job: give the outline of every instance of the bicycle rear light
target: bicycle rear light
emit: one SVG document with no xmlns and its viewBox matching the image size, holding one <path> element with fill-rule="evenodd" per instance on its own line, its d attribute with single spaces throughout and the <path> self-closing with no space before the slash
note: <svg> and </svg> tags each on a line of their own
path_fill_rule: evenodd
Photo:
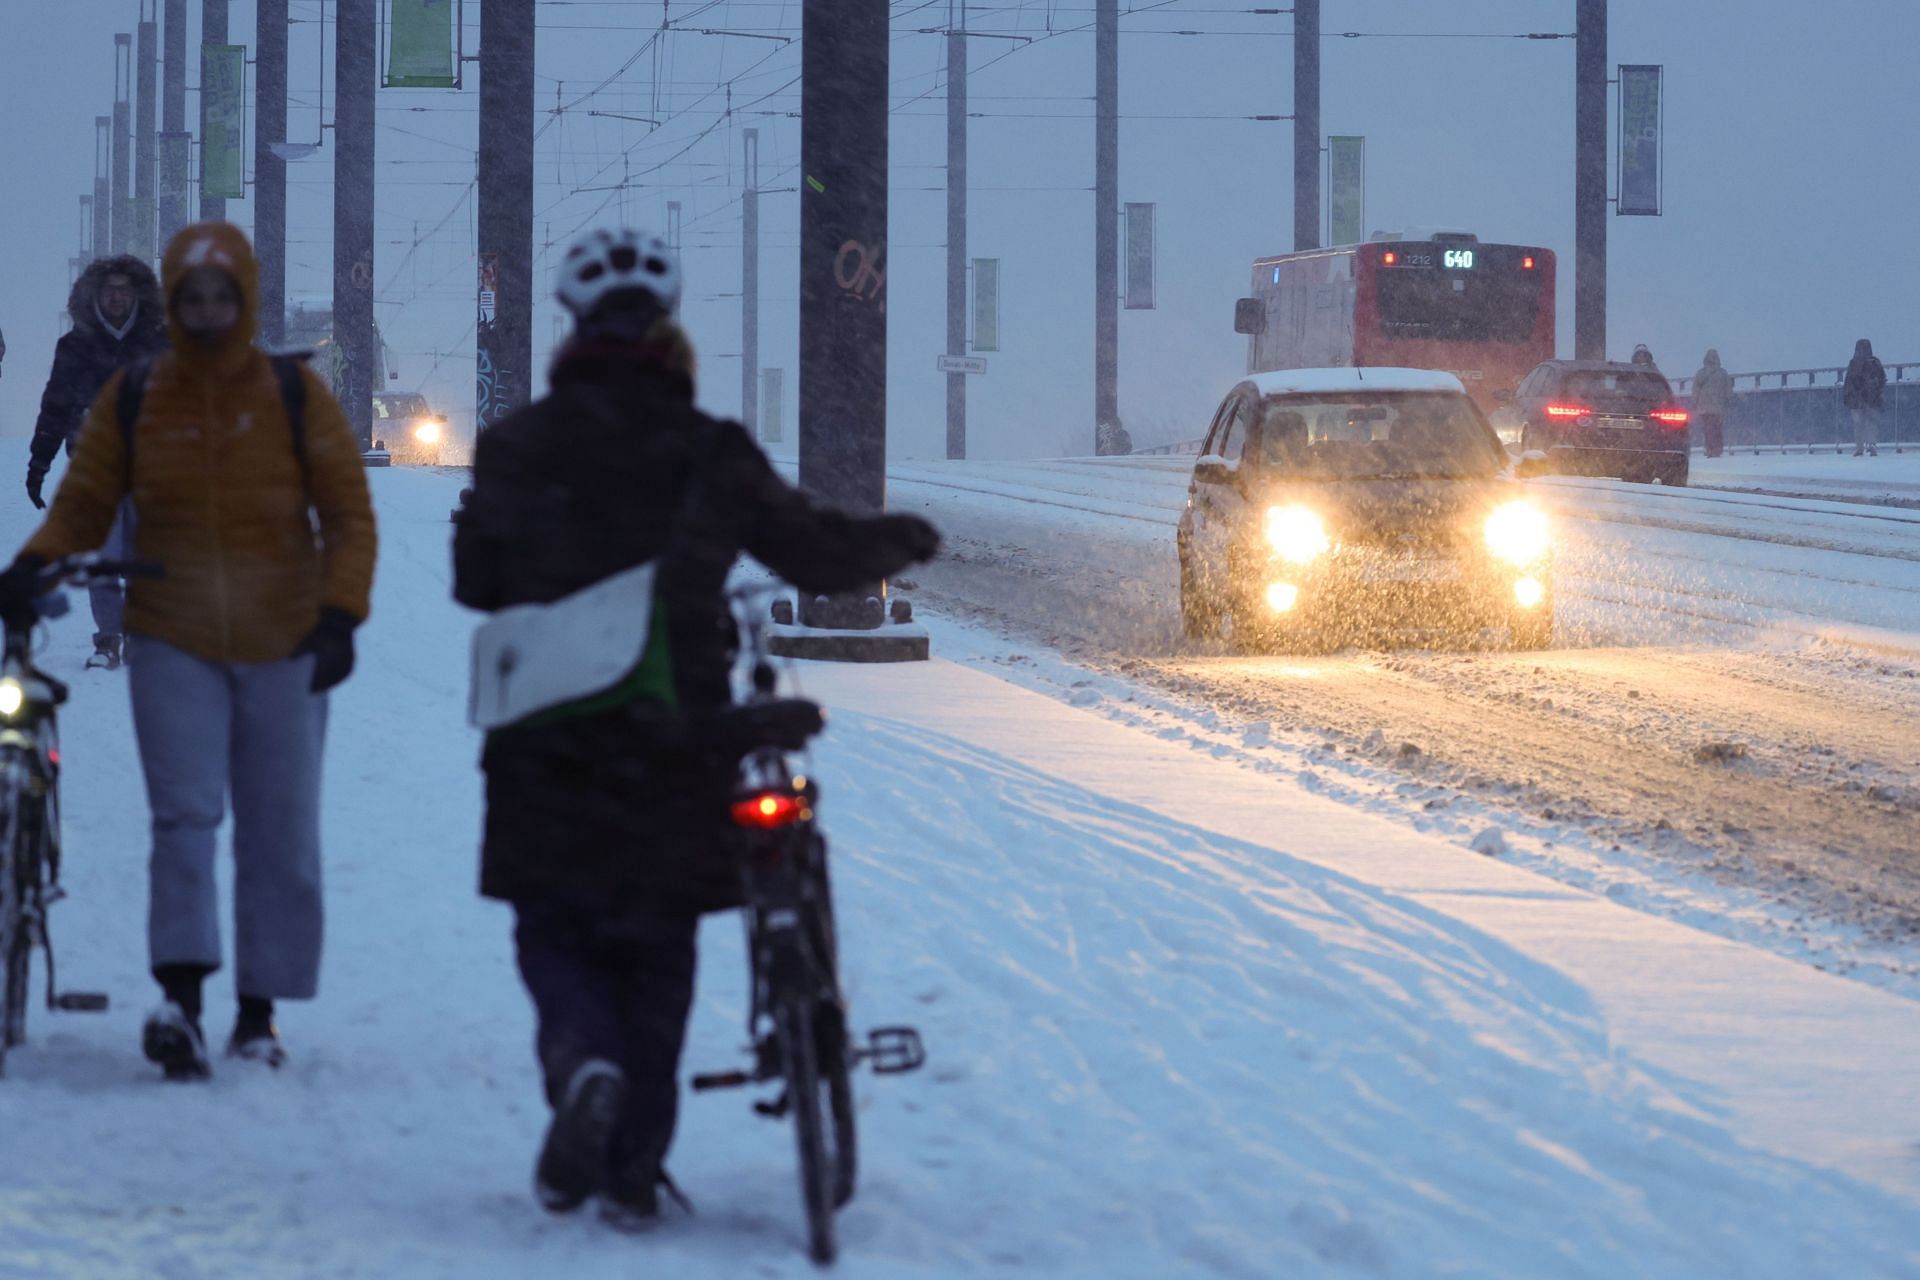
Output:
<svg viewBox="0 0 1920 1280">
<path fill-rule="evenodd" d="M 803 798 L 787 792 L 765 792 L 735 801 L 730 809 L 735 826 L 765 830 L 779 829 L 810 819 L 812 813 Z"/>
</svg>

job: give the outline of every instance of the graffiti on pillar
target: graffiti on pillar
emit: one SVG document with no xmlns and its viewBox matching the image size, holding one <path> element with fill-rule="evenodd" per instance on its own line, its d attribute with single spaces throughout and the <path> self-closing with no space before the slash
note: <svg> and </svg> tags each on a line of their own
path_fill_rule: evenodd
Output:
<svg viewBox="0 0 1920 1280">
<path fill-rule="evenodd" d="M 885 283 L 884 244 L 878 247 L 870 246 L 856 239 L 847 239 L 840 247 L 835 260 L 834 270 L 836 283 L 844 293 L 862 302 L 877 303 L 880 311 L 885 312 Z"/>
<path fill-rule="evenodd" d="M 497 312 L 498 254 L 484 253 L 479 256 L 477 319 L 476 324 L 476 425 L 483 430 L 504 416 L 510 406 L 499 380 L 499 339 L 496 327 Z"/>
</svg>

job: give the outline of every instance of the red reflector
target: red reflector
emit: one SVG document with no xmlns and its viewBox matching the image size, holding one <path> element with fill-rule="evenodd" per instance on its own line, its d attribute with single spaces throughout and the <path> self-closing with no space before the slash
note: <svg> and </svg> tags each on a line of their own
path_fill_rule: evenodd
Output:
<svg viewBox="0 0 1920 1280">
<path fill-rule="evenodd" d="M 811 816 L 801 798 L 787 793 L 771 792 L 735 801 L 731 808 L 732 819 L 736 826 L 770 830 L 792 825 Z"/>
<path fill-rule="evenodd" d="M 1661 423 L 1671 426 L 1683 426 L 1689 421 L 1690 415 L 1688 411 L 1680 409 L 1660 409 L 1652 412 L 1650 416 Z"/>
<path fill-rule="evenodd" d="M 50 763 L 56 766 L 60 765 L 61 761 L 60 751 L 56 748 L 49 751 L 49 759 Z"/>
<path fill-rule="evenodd" d="M 1383 256 L 1383 264 L 1390 266 L 1395 265 L 1397 261 L 1397 254 L 1392 251 L 1386 251 Z"/>
<path fill-rule="evenodd" d="M 1525 256 L 1522 260 L 1522 268 L 1525 270 L 1531 270 L 1535 268 L 1535 259 L 1531 256 Z"/>
<path fill-rule="evenodd" d="M 1592 411 L 1589 407 L 1569 404 L 1548 404 L 1545 411 L 1550 417 L 1565 418 L 1574 418 L 1591 415 Z"/>
</svg>

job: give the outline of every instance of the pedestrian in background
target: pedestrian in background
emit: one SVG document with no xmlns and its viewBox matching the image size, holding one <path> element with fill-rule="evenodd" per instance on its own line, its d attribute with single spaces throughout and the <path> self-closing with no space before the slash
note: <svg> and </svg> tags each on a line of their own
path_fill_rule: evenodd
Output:
<svg viewBox="0 0 1920 1280">
<path fill-rule="evenodd" d="M 368 613 L 375 548 L 374 520 L 357 440 L 338 403 L 313 371 L 255 347 L 259 267 L 244 234 L 225 222 L 207 222 L 178 233 L 163 262 L 172 350 L 110 379 L 91 409 L 46 520 L 0 579 L 0 611 L 29 608 L 39 569 L 57 558 L 99 547 L 130 498 L 136 558 L 159 563 L 164 576 L 135 583 L 127 609 L 133 721 L 152 814 L 148 936 L 150 965 L 164 998 L 143 1026 L 143 1052 L 173 1080 L 203 1079 L 211 1070 L 201 1023 L 203 980 L 223 962 L 215 872 L 218 834 L 231 796 L 237 1012 L 228 1055 L 277 1067 L 286 1060 L 274 1021 L 274 1001 L 315 995 L 321 954 L 320 770 L 328 691 L 354 667 L 353 629 Z"/>
<path fill-rule="evenodd" d="M 1886 377 L 1882 363 L 1873 353 L 1869 339 L 1863 338 L 1856 342 L 1854 354 L 1845 373 L 1843 389 L 1843 404 L 1851 411 L 1855 444 L 1853 456 L 1877 456 L 1878 423 Z"/>
<path fill-rule="evenodd" d="M 1733 390 L 1732 376 L 1723 368 L 1717 349 L 1707 349 L 1702 366 L 1694 375 L 1692 391 L 1692 407 L 1701 431 L 1704 454 L 1708 457 L 1722 456 L 1724 444 L 1724 415 Z"/>
<path fill-rule="evenodd" d="M 1630 363 L 1635 366 L 1655 367 L 1655 361 L 1648 346 L 1644 344 L 1637 344 L 1633 350 L 1630 359 Z"/>
<path fill-rule="evenodd" d="M 78 432 L 97 393 L 118 370 L 167 348 L 164 308 L 158 281 L 148 264 L 129 254 L 92 261 L 72 287 L 67 305 L 73 327 L 59 339 L 32 438 L 26 488 L 36 509 L 47 506 L 41 491 L 53 461 L 64 446 L 71 457 Z M 89 592 L 96 631 L 90 667 L 118 668 L 122 660 L 125 594 L 122 582 L 107 579 L 91 585 Z M 127 560 L 129 543 L 125 510 L 117 513 L 102 549 L 109 558 Z"/>
</svg>

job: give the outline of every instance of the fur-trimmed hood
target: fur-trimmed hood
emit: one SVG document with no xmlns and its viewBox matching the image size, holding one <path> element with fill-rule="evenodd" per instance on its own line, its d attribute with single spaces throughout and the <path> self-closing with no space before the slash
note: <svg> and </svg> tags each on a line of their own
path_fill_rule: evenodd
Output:
<svg viewBox="0 0 1920 1280">
<path fill-rule="evenodd" d="M 165 325 L 165 307 L 158 279 L 150 266 L 139 258 L 129 255 L 119 255 L 95 260 L 86 267 L 73 285 L 68 302 L 68 311 L 75 328 L 92 331 L 101 327 L 94 303 L 107 275 L 125 274 L 133 284 L 138 309 L 136 327 L 143 330 L 160 330 Z"/>
</svg>

